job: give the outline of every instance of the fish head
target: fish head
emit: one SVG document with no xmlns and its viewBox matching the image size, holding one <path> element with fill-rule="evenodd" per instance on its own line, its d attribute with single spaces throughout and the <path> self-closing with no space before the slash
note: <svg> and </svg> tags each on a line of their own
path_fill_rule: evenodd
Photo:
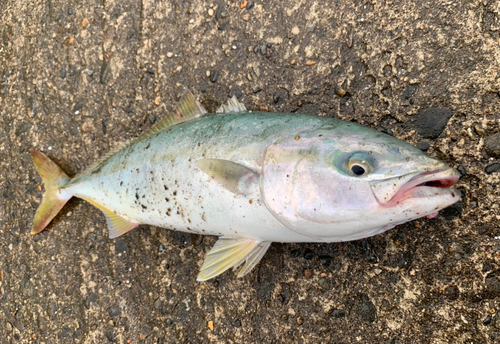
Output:
<svg viewBox="0 0 500 344">
<path fill-rule="evenodd" d="M 261 191 L 267 207 L 281 223 L 293 230 L 319 241 L 347 241 L 371 236 L 405 222 L 425 216 L 434 217 L 438 211 L 460 200 L 460 193 L 451 187 L 459 180 L 459 172 L 439 160 L 428 156 L 419 149 L 393 137 L 366 127 L 347 122 L 342 122 L 282 138 L 268 147 L 265 155 L 260 183 Z"/>
</svg>

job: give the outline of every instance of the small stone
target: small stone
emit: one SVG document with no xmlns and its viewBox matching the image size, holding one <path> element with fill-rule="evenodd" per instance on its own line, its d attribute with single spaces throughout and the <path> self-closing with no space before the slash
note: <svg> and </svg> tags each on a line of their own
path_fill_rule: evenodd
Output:
<svg viewBox="0 0 500 344">
<path fill-rule="evenodd" d="M 320 255 L 319 257 L 319 261 L 321 265 L 325 266 L 329 266 L 331 265 L 332 257 L 327 255 Z M 323 277 L 327 277 L 325 276 L 320 276 Z"/>
<path fill-rule="evenodd" d="M 322 278 L 321 278 L 318 283 L 319 283 L 320 287 L 324 289 L 325 290 L 329 290 L 330 286 L 327 280 L 328 279 Z"/>
<path fill-rule="evenodd" d="M 208 321 L 208 326 L 211 331 L 214 331 L 214 322 L 212 321 Z"/>
<path fill-rule="evenodd" d="M 314 257 L 314 252 L 310 249 L 309 248 L 305 250 L 303 255 L 304 259 L 309 260 L 313 259 Z M 277 103 L 276 99 L 275 101 L 275 103 Z M 276 98 L 276 96 L 274 97 Z"/>
<path fill-rule="evenodd" d="M 174 54 L 172 53 L 174 52 L 167 52 L 166 56 L 169 58 L 172 58 Z"/>
<path fill-rule="evenodd" d="M 71 35 L 70 35 L 65 39 L 64 44 L 68 46 L 73 45 L 75 41 L 74 37 Z"/>
<path fill-rule="evenodd" d="M 485 147 L 485 151 L 487 152 L 490 157 L 499 158 L 500 158 L 500 132 L 495 134 L 494 134 L 485 138 L 484 143 Z"/>
<path fill-rule="evenodd" d="M 220 76 L 220 72 L 219 71 L 215 71 L 212 75 L 211 73 L 210 81 L 213 83 L 215 83 L 219 80 Z"/>
<path fill-rule="evenodd" d="M 155 105 L 159 105 L 161 101 L 161 98 L 160 97 L 156 97 L 154 101 Z"/>
<path fill-rule="evenodd" d="M 250 14 L 247 13 L 243 15 L 242 18 L 243 21 L 249 21 L 250 17 Z"/>
<path fill-rule="evenodd" d="M 345 310 L 341 310 L 335 309 L 331 312 L 331 316 L 335 318 L 344 318 L 346 316 L 346 312 Z"/>
<path fill-rule="evenodd" d="M 445 293 L 448 299 L 453 300 L 457 300 L 459 297 L 459 290 L 457 286 L 451 285 L 452 286 L 448 286 L 445 290 Z"/>
<path fill-rule="evenodd" d="M 482 125 L 478 124 L 474 126 L 474 129 L 476 133 L 480 136 L 484 136 L 485 134 L 485 130 Z"/>
<path fill-rule="evenodd" d="M 403 99 L 407 100 L 411 98 L 417 91 L 418 89 L 418 85 L 416 84 L 412 84 L 414 85 L 409 85 L 403 92 Z"/>
<path fill-rule="evenodd" d="M 85 104 L 85 101 L 83 100 L 79 100 L 75 105 L 73 109 L 73 113 L 76 115 L 78 115 L 81 111 L 83 108 Z"/>
<path fill-rule="evenodd" d="M 110 70 L 110 64 L 108 60 L 104 60 L 102 66 L 101 65 L 100 78 L 100 82 L 101 84 L 105 84 L 107 80 Z"/>
<path fill-rule="evenodd" d="M 299 326 L 303 324 L 304 322 L 303 318 L 300 316 L 299 317 L 298 316 L 296 320 L 297 322 L 297 323 Z"/>
<path fill-rule="evenodd" d="M 467 173 L 467 172 L 466 168 L 462 165 L 458 166 L 457 170 L 459 171 L 462 177 L 466 175 Z"/>
<path fill-rule="evenodd" d="M 108 310 L 109 315 L 112 317 L 119 316 L 121 315 L 121 311 L 120 307 L 116 306 L 111 306 Z"/>
<path fill-rule="evenodd" d="M 260 70 L 258 66 L 259 65 L 255 65 L 255 63 L 252 67 L 253 71 L 258 78 L 260 75 Z"/>
<path fill-rule="evenodd" d="M 371 323 L 375 322 L 377 315 L 377 311 L 374 305 L 367 295 L 362 293 L 361 298 L 361 302 L 362 303 L 358 304 L 357 311 L 358 309 L 358 314 L 361 320 L 367 323 Z"/>
<path fill-rule="evenodd" d="M 247 6 L 247 10 L 249 10 L 253 8 L 255 4 L 254 1 L 250 1 Z"/>
<path fill-rule="evenodd" d="M 374 271 L 375 274 L 378 275 L 382 272 L 382 270 L 378 268 L 375 268 Z"/>
<path fill-rule="evenodd" d="M 93 302 L 97 301 L 98 297 L 99 296 L 95 293 L 91 293 L 88 298 L 89 302 L 90 302 L 94 303 Z"/>
<path fill-rule="evenodd" d="M 305 269 L 303 272 L 303 274 L 305 278 L 309 278 L 312 277 L 312 270 L 310 269 Z"/>
<path fill-rule="evenodd" d="M 247 7 L 248 3 L 248 2 L 247 0 L 243 0 L 240 5 L 241 10 L 242 9 Z"/>
<path fill-rule="evenodd" d="M 313 61 L 310 60 L 306 61 L 305 65 L 308 66 L 312 66 L 316 64 L 316 61 Z"/>
<path fill-rule="evenodd" d="M 115 242 L 115 249 L 116 253 L 124 253 L 128 250 L 128 246 L 127 242 L 120 238 L 118 238 Z"/>
<path fill-rule="evenodd" d="M 237 327 L 235 328 L 240 328 L 241 326 L 242 325 L 240 320 L 239 319 L 232 322 L 232 326 Z"/>
<path fill-rule="evenodd" d="M 490 313 L 483 321 L 483 325 L 486 326 L 487 326 L 491 323 L 492 319 L 492 315 Z"/>
<path fill-rule="evenodd" d="M 254 80 L 253 79 L 250 73 L 247 74 L 247 79 L 250 81 Z"/>
<path fill-rule="evenodd" d="M 211 73 L 211 72 L 207 70 L 206 73 L 206 77 L 210 77 Z"/>
<path fill-rule="evenodd" d="M 229 19 L 227 19 L 223 21 L 218 27 L 218 28 L 220 31 L 224 31 L 227 27 L 229 23 Z"/>
<path fill-rule="evenodd" d="M 236 95 L 237 99 L 242 99 L 244 95 L 242 90 L 240 88 L 236 87 L 232 87 L 229 93 L 229 98 L 231 98 Z M 249 200 L 249 203 L 252 204 L 252 200 Z"/>
<path fill-rule="evenodd" d="M 88 19 L 84 17 L 81 22 L 81 24 L 80 24 L 82 28 L 87 28 L 89 24 L 89 20 Z"/>
<path fill-rule="evenodd" d="M 105 335 L 107 339 L 111 342 L 115 342 L 116 340 L 116 335 L 113 331 L 112 329 L 108 329 L 105 331 Z"/>
<path fill-rule="evenodd" d="M 335 92 L 339 97 L 344 97 L 346 94 L 347 93 L 346 90 L 345 90 L 341 87 L 340 87 L 336 89 Z"/>
<path fill-rule="evenodd" d="M 489 174 L 496 172 L 500 170 L 500 163 L 493 163 L 486 166 L 485 171 L 488 175 Z"/>
<path fill-rule="evenodd" d="M 422 141 L 418 143 L 417 148 L 418 148 L 423 151 L 424 151 L 424 152 L 429 150 L 430 146 L 430 144 L 429 143 L 425 141 Z"/>
<path fill-rule="evenodd" d="M 452 110 L 445 108 L 428 108 L 419 112 L 415 117 L 415 126 L 417 131 L 423 138 L 434 139 L 438 138 L 445 128 L 449 120 L 453 114 Z"/>
<path fill-rule="evenodd" d="M 296 65 L 296 60 L 294 59 L 289 63 L 292 65 Z"/>
<path fill-rule="evenodd" d="M 173 323 L 173 322 L 170 318 L 166 320 L 166 324 L 168 325 L 172 325 Z"/>
<path fill-rule="evenodd" d="M 281 320 L 285 322 L 288 320 L 288 315 L 286 314 L 282 314 L 281 316 Z"/>
<path fill-rule="evenodd" d="M 211 7 L 208 11 L 208 13 L 211 17 L 212 16 L 214 15 L 214 11 Z"/>
</svg>

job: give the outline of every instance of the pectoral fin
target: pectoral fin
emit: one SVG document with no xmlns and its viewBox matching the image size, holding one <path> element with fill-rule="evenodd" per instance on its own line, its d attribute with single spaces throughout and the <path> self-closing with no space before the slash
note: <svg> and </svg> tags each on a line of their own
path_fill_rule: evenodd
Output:
<svg viewBox="0 0 500 344">
<path fill-rule="evenodd" d="M 215 159 L 202 159 L 197 161 L 197 167 L 228 190 L 235 194 L 244 195 L 249 195 L 257 187 L 258 189 L 259 176 L 256 172 L 242 165 L 227 160 Z"/>
<path fill-rule="evenodd" d="M 219 275 L 231 267 L 237 267 L 244 262 L 246 262 L 239 272 L 237 277 L 242 277 L 255 267 L 261 259 L 269 247 L 271 243 L 244 238 L 227 238 L 221 237 L 209 252 L 198 275 L 197 280 L 202 281 L 210 279 Z"/>
</svg>

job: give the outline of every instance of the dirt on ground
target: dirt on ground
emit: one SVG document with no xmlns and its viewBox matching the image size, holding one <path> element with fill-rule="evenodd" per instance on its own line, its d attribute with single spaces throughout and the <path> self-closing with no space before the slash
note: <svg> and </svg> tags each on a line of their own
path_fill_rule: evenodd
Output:
<svg viewBox="0 0 500 344">
<path fill-rule="evenodd" d="M 500 2 L 493 0 L 442 1 L 428 0 L 238 1 L 88 0 L 78 1 L 3 0 L 0 10 L 0 343 L 424 343 L 499 343 L 500 335 Z M 420 219 L 363 241 L 327 244 L 273 244 L 257 268 L 240 280 L 231 271 L 207 282 L 196 282 L 197 271 L 217 238 L 193 236 L 143 225 L 116 240 L 109 239 L 103 213 L 85 201 L 73 198 L 43 233 L 31 236 L 32 219 L 43 195 L 43 184 L 36 172 L 28 150 L 34 148 L 46 153 L 72 177 L 123 141 L 143 133 L 172 110 L 186 88 L 190 89 L 210 112 L 235 94 L 249 110 L 301 113 L 330 116 L 367 125 L 404 140 L 459 169 L 462 177 L 458 184 L 464 199 L 433 219 Z"/>
</svg>

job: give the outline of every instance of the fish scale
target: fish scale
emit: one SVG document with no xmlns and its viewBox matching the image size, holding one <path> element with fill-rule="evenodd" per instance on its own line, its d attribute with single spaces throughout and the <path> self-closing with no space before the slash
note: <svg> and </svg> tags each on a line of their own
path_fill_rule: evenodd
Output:
<svg viewBox="0 0 500 344">
<path fill-rule="evenodd" d="M 237 276 L 244 276 L 258 263 L 272 242 L 331 242 L 353 240 L 375 235 L 399 224 L 424 216 L 433 216 L 439 210 L 459 200 L 460 196 L 449 189 L 458 179 L 458 172 L 438 160 L 428 157 L 418 149 L 397 139 L 365 127 L 331 118 L 294 114 L 250 113 L 234 97 L 215 114 L 209 115 L 188 91 L 173 113 L 152 129 L 115 150 L 71 180 L 51 160 L 41 153 L 31 150 L 36 168 L 44 181 L 46 193 L 34 219 L 34 235 L 44 229 L 68 199 L 74 196 L 84 199 L 102 210 L 106 218 L 111 239 L 121 235 L 141 224 L 146 224 L 193 233 L 216 235 L 222 237 L 208 254 L 197 278 L 203 280 L 215 277 L 229 268 L 244 265 Z M 423 185 L 432 180 L 435 187 Z"/>
</svg>

